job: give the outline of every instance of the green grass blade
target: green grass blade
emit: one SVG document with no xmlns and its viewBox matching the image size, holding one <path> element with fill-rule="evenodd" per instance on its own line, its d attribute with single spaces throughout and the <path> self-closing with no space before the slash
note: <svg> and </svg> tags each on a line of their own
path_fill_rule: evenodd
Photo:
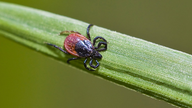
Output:
<svg viewBox="0 0 192 108">
<path fill-rule="evenodd" d="M 108 42 L 108 50 L 100 53 L 103 55 L 103 59 L 99 61 L 101 65 L 96 71 L 92 72 L 85 69 L 83 65 L 83 60 L 78 60 L 70 65 L 79 69 L 93 74 L 99 76 L 108 80 L 143 93 L 152 97 L 158 98 L 168 102 L 175 105 L 182 107 L 192 107 L 192 56 L 188 54 L 175 50 L 136 38 L 130 36 L 105 29 L 97 26 L 93 26 L 90 31 L 92 40 L 96 36 L 103 36 Z M 12 4 L 0 2 L 0 33 L 7 37 L 28 47 L 36 50 L 47 55 L 65 63 L 67 59 L 72 57 L 71 55 L 67 55 L 61 52 L 56 49 L 51 47 L 44 44 L 44 42 L 48 42 L 63 47 L 63 43 L 66 37 L 65 35 L 63 36 L 58 35 L 61 31 L 66 30 L 72 30 L 77 31 L 86 36 L 86 29 L 88 25 L 87 23 L 66 17 L 43 11 L 26 7 L 21 6 Z"/>
</svg>

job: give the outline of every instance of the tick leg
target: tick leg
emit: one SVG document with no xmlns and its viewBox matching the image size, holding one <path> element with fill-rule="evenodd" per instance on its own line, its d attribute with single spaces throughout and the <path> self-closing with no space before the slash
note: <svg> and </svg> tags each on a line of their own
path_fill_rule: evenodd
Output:
<svg viewBox="0 0 192 108">
<path fill-rule="evenodd" d="M 97 47 L 94 48 L 98 51 L 103 51 L 107 50 L 107 43 L 105 42 L 99 42 Z M 102 44 L 106 46 L 103 48 L 98 49 Z"/>
<path fill-rule="evenodd" d="M 87 63 L 87 57 L 84 62 L 84 66 L 86 69 L 90 71 L 95 71 L 87 67 L 86 61 Z"/>
<path fill-rule="evenodd" d="M 94 38 L 93 43 L 93 47 L 95 44 L 97 39 L 101 39 L 105 42 L 107 43 L 106 39 L 100 36 L 98 36 Z"/>
<path fill-rule="evenodd" d="M 80 59 L 77 57 L 75 58 L 71 58 L 67 60 L 67 64 L 68 63 L 72 60 Z"/>
<path fill-rule="evenodd" d="M 87 28 L 87 35 L 89 40 L 91 41 L 91 38 L 89 32 L 91 26 L 93 26 L 93 24 L 90 24 Z"/>
<path fill-rule="evenodd" d="M 95 69 L 96 68 L 99 66 L 99 62 L 96 60 L 97 65 L 95 66 L 91 63 L 93 63 L 93 59 L 92 58 L 89 64 L 91 67 Z"/>
<path fill-rule="evenodd" d="M 67 54 L 70 54 L 68 52 L 64 50 L 60 47 L 57 46 L 53 44 L 47 43 L 45 41 L 46 44 L 54 47 Z"/>
<path fill-rule="evenodd" d="M 81 34 L 79 32 L 75 31 L 67 31 L 69 30 L 60 32 L 60 35 L 65 34 L 70 34 L 74 33 Z"/>
</svg>

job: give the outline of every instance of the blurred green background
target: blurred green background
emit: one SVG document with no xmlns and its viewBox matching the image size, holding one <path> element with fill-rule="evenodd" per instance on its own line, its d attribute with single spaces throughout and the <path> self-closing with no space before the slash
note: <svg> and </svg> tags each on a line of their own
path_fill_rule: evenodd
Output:
<svg viewBox="0 0 192 108">
<path fill-rule="evenodd" d="M 67 64 L 64 64 L 57 61 L 19 44 L 12 41 L 0 35 L 0 104 L 0 108 L 144 108 L 175 108 L 175 107 L 165 102 L 150 98 L 137 92 L 130 90 L 89 74 L 67 66 Z M 90 23 L 116 31 L 153 42 L 165 46 L 192 54 L 191 42 L 192 38 L 192 0 L 187 0 L 183 1 L 179 0 L 163 0 L 159 1 L 149 0 L 93 0 L 36 0 L 3 0 L 3 1 L 27 6 L 47 11 L 66 16 Z"/>
</svg>

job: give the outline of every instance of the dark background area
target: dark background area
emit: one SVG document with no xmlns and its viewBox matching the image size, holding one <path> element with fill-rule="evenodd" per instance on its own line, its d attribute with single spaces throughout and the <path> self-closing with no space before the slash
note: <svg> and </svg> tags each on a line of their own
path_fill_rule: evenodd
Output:
<svg viewBox="0 0 192 108">
<path fill-rule="evenodd" d="M 26 47 L 7 39 L 0 35 L 0 87 L 0 108 L 144 108 L 173 108 L 175 107 L 165 102 L 150 98 L 137 92 L 130 90 L 84 72 L 83 72 L 59 62 Z M 177 0 L 163 0 L 159 1 L 149 0 L 112 0 L 65 0 L 53 0 L 55 1 L 47 0 L 16 0 L 18 1 L 10 0 L 4 0 L 2 1 L 18 4 L 43 10 L 66 16 L 99 26 L 146 40 L 162 45 L 188 53 L 192 54 L 191 42 L 192 38 L 192 13 L 192 0 L 187 0 L 183 1 Z"/>
</svg>

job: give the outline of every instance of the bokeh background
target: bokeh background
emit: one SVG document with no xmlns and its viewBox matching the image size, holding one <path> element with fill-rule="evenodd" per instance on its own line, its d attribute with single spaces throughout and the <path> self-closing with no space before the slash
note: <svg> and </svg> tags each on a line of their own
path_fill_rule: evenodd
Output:
<svg viewBox="0 0 192 108">
<path fill-rule="evenodd" d="M 83 72 L 59 62 L 46 56 L 10 40 L 0 35 L 0 108 L 174 108 L 176 107 L 165 102 L 150 98 L 137 92 L 130 90 L 84 72 Z M 191 42 L 192 38 L 192 0 L 187 0 L 183 1 L 179 0 L 3 0 L 3 1 L 27 6 L 47 11 L 66 16 L 113 30 L 119 32 L 143 39 L 191 54 L 192 54 Z"/>
</svg>

